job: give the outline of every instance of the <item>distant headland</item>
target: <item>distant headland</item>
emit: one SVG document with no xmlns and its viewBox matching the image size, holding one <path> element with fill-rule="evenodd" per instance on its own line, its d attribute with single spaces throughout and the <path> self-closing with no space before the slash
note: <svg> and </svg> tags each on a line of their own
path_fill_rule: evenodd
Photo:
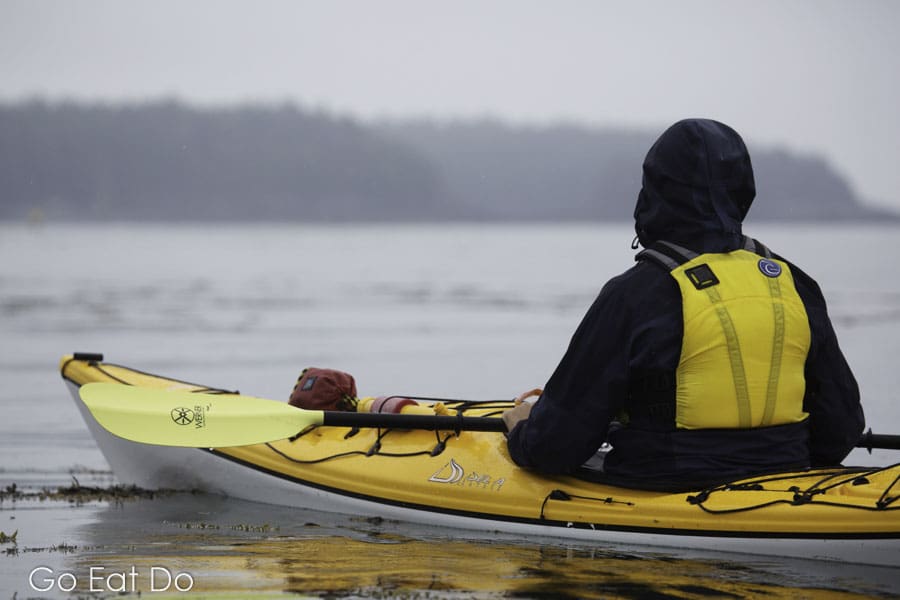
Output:
<svg viewBox="0 0 900 600">
<path fill-rule="evenodd" d="M 53 221 L 401 222 L 499 221 L 541 222 L 598 222 L 630 220 L 640 182 L 642 158 L 659 131 L 601 128 L 573 125 L 522 126 L 491 119 L 443 122 L 420 120 L 367 122 L 291 105 L 200 108 L 169 100 L 134 104 L 96 104 L 34 101 L 0 104 L 0 220 L 24 220 L 36 214 Z M 755 221 L 835 221 L 897 219 L 898 215 L 863 205 L 845 181 L 822 157 L 751 146 L 758 194 L 750 216 Z"/>
</svg>

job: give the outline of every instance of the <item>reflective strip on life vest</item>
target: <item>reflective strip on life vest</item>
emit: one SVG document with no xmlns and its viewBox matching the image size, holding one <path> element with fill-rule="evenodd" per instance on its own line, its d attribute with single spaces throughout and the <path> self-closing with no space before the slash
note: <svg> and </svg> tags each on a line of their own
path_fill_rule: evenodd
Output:
<svg viewBox="0 0 900 600">
<path fill-rule="evenodd" d="M 722 302 L 720 295 L 714 287 L 705 290 L 715 308 L 726 342 L 733 381 L 738 413 L 738 427 L 743 428 L 751 428 L 751 408 L 750 399 L 739 340 L 735 327 L 728 310 Z"/>
<path fill-rule="evenodd" d="M 763 426 L 771 425 L 775 411 L 779 379 L 783 357 L 785 337 L 785 312 L 779 280 L 775 278 L 768 278 L 769 288 L 772 302 L 774 321 L 774 333 L 772 347 L 772 355 L 766 395 L 765 408 L 761 422 Z"/>
</svg>

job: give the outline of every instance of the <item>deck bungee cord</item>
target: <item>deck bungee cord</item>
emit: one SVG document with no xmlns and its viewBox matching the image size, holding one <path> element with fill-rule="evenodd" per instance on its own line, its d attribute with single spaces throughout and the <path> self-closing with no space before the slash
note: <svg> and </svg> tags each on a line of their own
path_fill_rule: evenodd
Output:
<svg viewBox="0 0 900 600">
<path fill-rule="evenodd" d="M 317 464 L 340 458 L 352 456 L 380 456 L 394 458 L 399 458 L 419 456 L 437 456 L 445 450 L 447 441 L 457 435 L 448 433 L 442 438 L 439 431 L 435 431 L 436 445 L 430 450 L 401 453 L 386 452 L 382 450 L 382 439 L 396 430 L 388 429 L 383 431 L 379 429 L 376 434 L 376 440 L 368 450 L 358 450 L 336 453 L 316 458 L 306 459 L 294 457 L 278 449 L 271 443 L 264 444 L 273 452 L 293 463 L 300 464 Z M 316 428 L 310 428 L 289 439 L 291 443 L 312 432 Z M 349 439 L 354 432 L 350 431 L 344 438 Z"/>
<path fill-rule="evenodd" d="M 376 440 L 367 451 L 358 450 L 336 453 L 316 458 L 307 459 L 294 457 L 278 449 L 271 442 L 265 445 L 273 452 L 293 463 L 300 464 L 316 464 L 335 459 L 353 456 L 379 456 L 397 458 L 420 456 L 438 456 L 446 450 L 448 442 L 453 438 L 459 437 L 460 431 L 456 431 L 447 434 L 442 437 L 440 431 L 434 430 L 436 444 L 429 450 L 400 453 L 383 451 L 382 441 L 392 432 L 401 433 L 407 430 L 387 428 L 376 428 Z M 442 404 L 449 410 L 455 411 L 462 417 L 466 411 L 475 408 L 488 411 L 481 416 L 488 418 L 497 415 L 512 406 L 513 401 L 499 400 L 477 401 L 404 395 L 398 397 L 419 401 Z M 289 442 L 294 442 L 305 436 L 314 432 L 319 426 L 314 426 L 306 429 L 289 438 Z M 348 440 L 360 432 L 360 427 L 355 427 L 346 433 L 343 439 Z M 494 408 L 496 412 L 489 412 Z"/>
<path fill-rule="evenodd" d="M 872 506 L 837 502 L 818 499 L 817 496 L 824 496 L 828 491 L 848 484 L 853 486 L 870 485 L 870 478 L 878 474 L 895 470 L 900 466 L 900 462 L 885 467 L 863 468 L 848 468 L 852 472 L 847 474 L 847 469 L 831 473 L 821 480 L 804 489 L 795 485 L 783 490 L 764 487 L 765 483 L 788 482 L 816 474 L 815 470 L 759 479 L 744 480 L 737 482 L 724 484 L 703 490 L 686 498 L 688 502 L 711 514 L 728 514 L 755 510 L 779 504 L 785 504 L 796 506 L 811 504 L 825 505 L 840 508 L 871 511 L 887 511 L 900 510 L 900 506 L 891 506 L 899 499 L 900 495 L 888 495 L 900 480 L 900 473 L 884 488 L 880 496 Z M 791 499 L 776 499 L 752 505 L 723 509 L 710 508 L 707 504 L 714 494 L 731 491 L 763 491 L 767 492 L 782 491 L 794 494 Z M 835 479 L 840 476 L 848 476 L 844 479 L 824 486 L 820 484 L 831 479 Z"/>
<path fill-rule="evenodd" d="M 574 499 L 579 500 L 595 501 L 602 504 L 609 505 L 616 504 L 628 506 L 635 506 L 634 502 L 623 500 L 618 500 L 611 496 L 608 496 L 604 498 L 580 495 L 569 493 L 561 489 L 555 489 L 546 496 L 541 504 L 540 515 L 540 520 L 547 520 L 545 513 L 547 506 L 550 501 L 560 501 L 567 502 Z"/>
<path fill-rule="evenodd" d="M 60 372 L 65 379 L 66 369 L 72 362 L 80 362 L 85 363 L 91 368 L 111 380 L 124 385 L 135 385 L 132 381 L 121 378 L 113 373 L 109 368 L 115 368 L 127 370 L 128 372 L 152 378 L 157 377 L 155 374 L 112 363 L 103 363 L 104 357 L 102 353 L 76 353 L 64 359 L 60 367 Z M 197 393 L 231 395 L 240 395 L 239 391 L 201 385 L 186 381 L 168 378 L 167 380 L 191 387 L 190 392 Z"/>
</svg>

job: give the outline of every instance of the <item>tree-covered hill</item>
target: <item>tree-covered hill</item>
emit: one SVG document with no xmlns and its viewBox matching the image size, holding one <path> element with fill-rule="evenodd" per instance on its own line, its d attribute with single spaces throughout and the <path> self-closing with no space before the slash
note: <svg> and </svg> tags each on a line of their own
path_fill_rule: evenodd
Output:
<svg viewBox="0 0 900 600">
<path fill-rule="evenodd" d="M 0 219 L 17 220 L 37 214 L 52 220 L 308 221 L 412 221 L 505 220 L 600 221 L 629 219 L 640 184 L 641 158 L 659 132 L 588 128 L 569 125 L 524 128 L 485 119 L 444 123 L 417 121 L 370 123 L 290 106 L 243 106 L 201 109 L 170 101 L 123 105 L 31 102 L 0 105 Z M 757 176 L 758 200 L 751 212 L 753 219 L 861 219 L 879 216 L 859 203 L 847 184 L 822 158 L 751 147 Z"/>
</svg>

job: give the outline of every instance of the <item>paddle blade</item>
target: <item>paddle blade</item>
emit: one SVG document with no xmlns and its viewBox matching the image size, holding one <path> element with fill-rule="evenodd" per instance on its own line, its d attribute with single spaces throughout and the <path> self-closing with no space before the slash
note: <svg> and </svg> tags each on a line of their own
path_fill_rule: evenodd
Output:
<svg viewBox="0 0 900 600">
<path fill-rule="evenodd" d="M 80 397 L 100 425 L 115 435 L 132 441 L 158 445 L 207 448 L 248 445 L 288 438 L 310 425 L 322 424 L 323 415 L 321 411 L 301 410 L 281 402 L 245 396 L 197 393 L 185 391 L 172 391 L 137 387 L 112 383 L 90 383 L 82 386 L 79 391 Z"/>
</svg>

